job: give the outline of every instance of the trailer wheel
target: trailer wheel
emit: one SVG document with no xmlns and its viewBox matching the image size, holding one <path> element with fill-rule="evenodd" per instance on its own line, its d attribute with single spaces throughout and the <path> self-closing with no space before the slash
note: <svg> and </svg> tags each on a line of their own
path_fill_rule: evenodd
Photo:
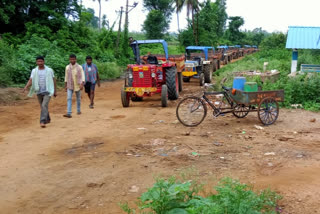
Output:
<svg viewBox="0 0 320 214">
<path fill-rule="evenodd" d="M 205 65 L 204 68 L 204 77 L 205 83 L 211 83 L 212 77 L 212 73 L 211 66 L 213 65 Z"/>
<path fill-rule="evenodd" d="M 174 100 L 178 99 L 179 95 L 179 84 L 177 71 L 175 67 L 171 67 L 171 68 L 166 69 L 166 86 L 168 90 L 168 99 L 170 100 Z"/>
<path fill-rule="evenodd" d="M 168 101 L 168 90 L 167 85 L 163 84 L 165 85 L 162 85 L 161 96 L 161 103 L 162 107 L 167 107 Z"/>
<path fill-rule="evenodd" d="M 123 107 L 129 107 L 130 101 L 130 93 L 124 91 L 124 88 L 122 88 L 121 91 L 121 99 Z"/>
</svg>

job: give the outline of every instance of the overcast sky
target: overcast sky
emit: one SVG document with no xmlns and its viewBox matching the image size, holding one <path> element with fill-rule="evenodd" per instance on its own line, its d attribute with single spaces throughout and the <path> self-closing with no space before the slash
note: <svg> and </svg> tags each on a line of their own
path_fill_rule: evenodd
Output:
<svg viewBox="0 0 320 214">
<path fill-rule="evenodd" d="M 279 31 L 286 32 L 289 26 L 320 26 L 320 0 L 226 0 L 227 4 L 227 12 L 229 16 L 240 16 L 244 18 L 245 23 L 242 29 L 252 30 L 257 27 L 261 27 L 269 32 Z M 134 1 L 138 2 L 138 6 L 129 13 L 129 31 L 141 31 L 141 27 L 148 12 L 143 10 L 143 0 L 129 0 L 129 5 L 132 5 Z M 110 0 L 106 1 L 102 0 L 102 14 L 106 15 L 111 25 L 114 21 L 119 22 L 118 14 L 114 11 L 120 10 L 121 5 L 125 8 L 126 0 Z M 93 2 L 92 0 L 83 0 L 84 7 L 94 8 L 96 12 L 96 16 L 98 16 L 98 1 Z M 176 13 L 173 13 L 169 31 L 177 31 L 177 17 Z M 186 27 L 186 11 L 184 8 L 180 15 L 180 27 L 181 29 Z M 117 26 L 115 30 L 119 29 L 117 24 Z"/>
</svg>

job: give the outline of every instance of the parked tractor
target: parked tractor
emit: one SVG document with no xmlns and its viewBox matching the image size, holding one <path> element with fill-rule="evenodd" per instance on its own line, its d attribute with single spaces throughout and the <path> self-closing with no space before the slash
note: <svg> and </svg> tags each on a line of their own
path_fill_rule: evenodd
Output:
<svg viewBox="0 0 320 214">
<path fill-rule="evenodd" d="M 229 61 L 232 61 L 230 60 L 229 59 L 232 54 L 232 52 L 231 54 L 228 50 L 228 46 L 222 45 L 220 46 L 218 46 L 217 49 L 218 52 L 221 53 L 221 63 L 222 61 L 224 65 L 228 64 Z"/>
<path fill-rule="evenodd" d="M 253 54 L 254 53 L 258 51 L 258 47 L 255 45 L 252 46 L 253 50 Z"/>
<path fill-rule="evenodd" d="M 249 45 L 244 45 L 244 51 L 245 55 L 251 54 L 252 52 L 252 47 Z"/>
<path fill-rule="evenodd" d="M 186 54 L 185 69 L 182 73 L 184 83 L 185 82 L 189 82 L 192 77 L 194 78 L 198 78 L 199 80 L 200 86 L 203 86 L 205 82 L 206 83 L 211 83 L 212 79 L 212 73 L 217 70 L 218 62 L 218 61 L 214 56 L 214 49 L 213 47 L 201 46 L 188 46 L 186 49 Z"/>
<path fill-rule="evenodd" d="M 128 64 L 124 86 L 121 90 L 121 98 L 123 107 L 129 107 L 130 101 L 142 101 L 144 97 L 149 97 L 155 94 L 161 94 L 161 103 L 162 107 L 166 107 L 168 103 L 168 99 L 171 100 L 176 100 L 179 95 L 179 83 L 178 74 L 176 66 L 176 63 L 168 61 L 168 47 L 167 43 L 163 40 L 140 40 L 136 41 L 133 41 L 130 45 L 132 48 L 135 58 L 136 64 Z M 146 61 L 143 61 L 140 56 L 140 51 L 139 46 L 144 44 L 162 44 L 164 50 L 165 56 L 165 60 L 158 60 L 157 56 L 151 55 L 146 56 Z"/>
<path fill-rule="evenodd" d="M 240 56 L 239 48 L 235 46 L 229 46 L 229 49 L 232 53 L 232 59 L 238 59 Z"/>
<path fill-rule="evenodd" d="M 243 47 L 242 49 L 240 45 L 235 45 L 236 49 L 237 47 L 239 51 L 239 57 L 243 57 L 244 55 L 244 51 Z"/>
</svg>

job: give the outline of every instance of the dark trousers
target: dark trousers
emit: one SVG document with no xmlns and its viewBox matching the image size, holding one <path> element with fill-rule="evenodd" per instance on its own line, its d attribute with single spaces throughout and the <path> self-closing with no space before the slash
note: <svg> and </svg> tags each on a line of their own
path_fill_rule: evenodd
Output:
<svg viewBox="0 0 320 214">
<path fill-rule="evenodd" d="M 51 97 L 50 96 L 46 94 L 47 95 L 41 94 L 39 94 L 37 95 L 39 103 L 41 108 L 40 119 L 40 123 L 46 124 L 50 122 L 50 117 L 48 109 L 49 103 Z"/>
</svg>

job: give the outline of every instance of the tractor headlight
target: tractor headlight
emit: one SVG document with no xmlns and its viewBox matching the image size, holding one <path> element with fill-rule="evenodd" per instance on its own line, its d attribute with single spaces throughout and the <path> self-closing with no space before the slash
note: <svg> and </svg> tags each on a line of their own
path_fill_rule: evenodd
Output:
<svg viewBox="0 0 320 214">
<path fill-rule="evenodd" d="M 131 79 L 133 78 L 132 72 L 131 74 L 130 72 L 128 77 Z"/>
<path fill-rule="evenodd" d="M 152 78 L 155 78 L 156 76 L 155 72 L 154 74 L 153 72 L 151 75 Z"/>
</svg>

